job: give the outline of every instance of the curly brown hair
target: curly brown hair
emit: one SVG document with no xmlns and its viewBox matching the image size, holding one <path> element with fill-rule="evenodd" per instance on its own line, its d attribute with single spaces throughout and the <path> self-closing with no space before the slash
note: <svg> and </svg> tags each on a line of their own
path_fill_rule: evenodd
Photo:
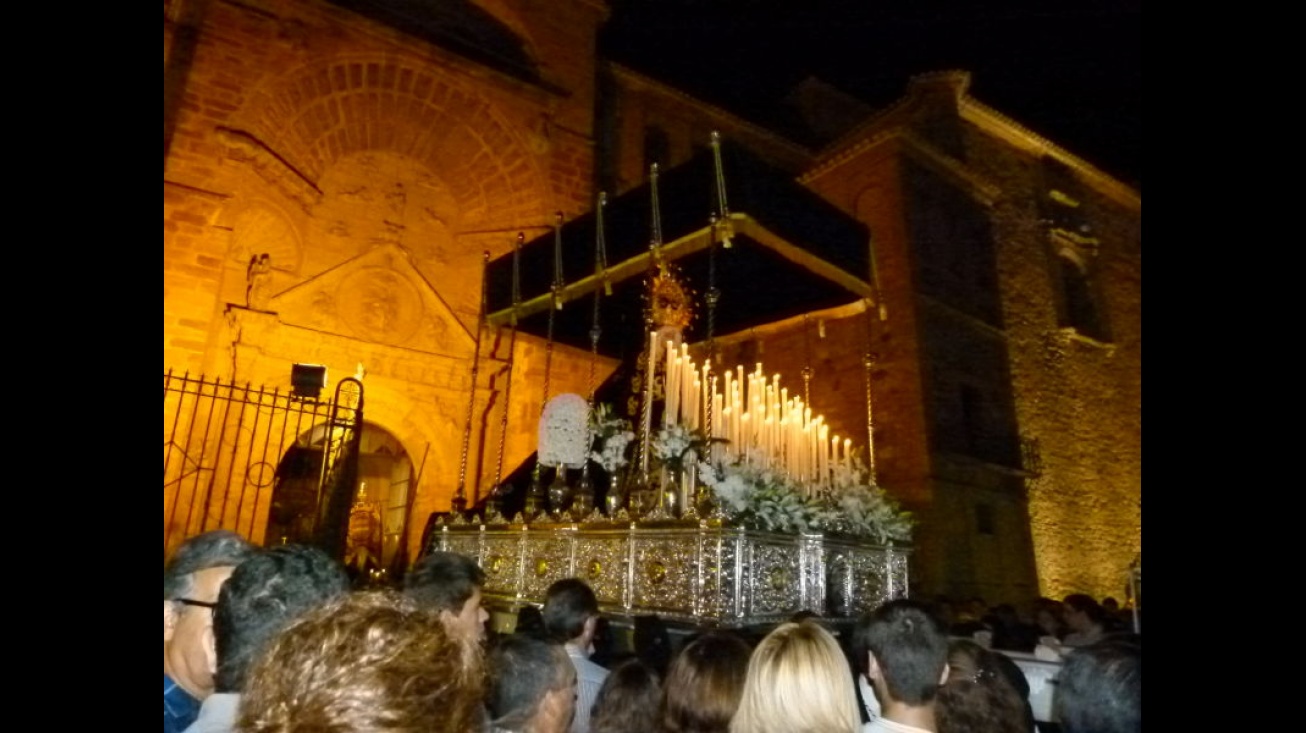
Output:
<svg viewBox="0 0 1306 733">
<path fill-rule="evenodd" d="M 355 592 L 305 614 L 274 639 L 251 669 L 240 705 L 236 729 L 245 733 L 405 732 L 468 733 L 482 724 L 483 664 L 478 646 L 448 634 L 435 613 L 419 608 L 413 600 L 391 591 Z"/>
<path fill-rule="evenodd" d="M 1035 726 L 1026 698 L 1013 686 L 1000 666 L 1001 656 L 999 652 L 990 651 L 970 640 L 958 639 L 951 642 L 949 648 L 949 676 L 936 695 L 935 716 L 939 733 L 970 733 L 976 731 L 986 731 L 992 733 L 1032 733 Z"/>
</svg>

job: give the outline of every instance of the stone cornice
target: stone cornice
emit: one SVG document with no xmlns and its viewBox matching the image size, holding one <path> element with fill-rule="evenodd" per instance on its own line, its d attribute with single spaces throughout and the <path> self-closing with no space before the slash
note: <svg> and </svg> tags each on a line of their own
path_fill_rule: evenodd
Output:
<svg viewBox="0 0 1306 733">
<path fill-rule="evenodd" d="M 959 116 L 985 133 L 1034 155 L 1049 155 L 1076 171 L 1091 188 L 1133 212 L 1141 211 L 1141 196 L 1138 192 L 1046 138 L 1035 133 L 1008 116 L 963 93 L 956 102 Z M 819 151 L 815 165 L 800 178 L 804 181 L 811 180 L 896 136 L 907 137 L 903 129 L 909 125 L 921 101 L 920 91 L 913 91 L 871 117 Z M 917 138 L 915 144 L 917 148 L 928 147 Z M 936 152 L 945 159 L 951 157 Z"/>
<path fill-rule="evenodd" d="M 1141 211 L 1141 196 L 1136 190 L 1114 178 L 1048 139 L 1030 130 L 1006 115 L 970 97 L 961 99 L 959 110 L 962 118 L 997 138 L 1038 155 L 1049 155 L 1078 172 L 1093 189 L 1134 212 Z"/>
<path fill-rule="evenodd" d="M 993 205 L 1002 195 L 1001 187 L 981 176 L 963 164 L 905 128 L 900 127 L 884 131 L 865 139 L 843 151 L 839 155 L 808 171 L 798 178 L 798 182 L 808 185 L 813 181 L 863 154 L 883 145 L 897 143 L 903 151 L 913 159 L 965 188 L 976 200 L 987 206 Z"/>
</svg>

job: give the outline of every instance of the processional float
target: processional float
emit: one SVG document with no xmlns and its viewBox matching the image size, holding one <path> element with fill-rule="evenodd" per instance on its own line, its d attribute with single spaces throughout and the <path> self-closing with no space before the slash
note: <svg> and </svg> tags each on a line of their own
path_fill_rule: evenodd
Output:
<svg viewBox="0 0 1306 733">
<path fill-rule="evenodd" d="M 730 213 L 720 137 L 712 133 L 710 153 L 666 174 L 676 183 L 669 212 L 675 239 L 665 243 L 659 166 L 651 165 L 648 184 L 615 200 L 613 220 L 622 227 L 641 220 L 649 233 L 646 250 L 623 236 L 616 262 L 609 265 L 605 215 L 610 203 L 601 192 L 591 213 L 570 223 L 570 234 L 593 243 L 593 273 L 568 284 L 563 267 L 580 267 L 590 255 L 563 248 L 568 229 L 559 212 L 552 236 L 527 244 L 520 234 L 510 255 L 484 265 L 480 330 L 508 329 L 509 354 L 520 329 L 545 339 L 545 370 L 536 459 L 524 488 L 502 478 L 510 379 L 505 387 L 493 488 L 484 503 L 467 510 L 466 473 L 472 410 L 469 405 L 454 511 L 428 525 L 427 547 L 475 557 L 486 573 L 486 602 L 510 607 L 540 602 L 553 581 L 581 577 L 593 588 L 606 614 L 655 614 L 673 621 L 731 627 L 780 622 L 803 610 L 829 618 L 853 616 L 907 593 L 911 519 L 876 483 L 873 445 L 870 320 L 880 313 L 866 228 L 833 209 L 784 175 L 732 149 L 746 207 Z M 812 362 L 808 346 L 801 385 L 792 390 L 761 363 L 724 365 L 716 342 L 722 324 L 736 329 L 849 300 L 860 302 L 867 322 L 865 451 L 854 451 L 852 438 L 839 439 L 811 403 Z M 587 394 L 550 394 L 554 344 L 560 337 L 589 347 Z M 730 289 L 760 286 L 778 291 L 742 314 L 726 315 Z M 602 400 L 595 375 L 602 342 L 623 365 L 605 387 L 611 403 Z M 703 225 L 700 183 L 710 180 L 710 211 Z M 705 284 L 699 307 L 689 282 Z M 809 319 L 800 316 L 806 345 Z"/>
</svg>

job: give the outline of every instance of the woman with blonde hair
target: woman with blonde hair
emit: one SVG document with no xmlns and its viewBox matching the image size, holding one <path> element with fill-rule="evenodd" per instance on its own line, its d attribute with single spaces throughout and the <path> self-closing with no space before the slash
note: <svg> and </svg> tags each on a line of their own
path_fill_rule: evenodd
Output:
<svg viewBox="0 0 1306 733">
<path fill-rule="evenodd" d="M 835 638 L 821 626 L 811 621 L 781 624 L 761 641 L 751 656 L 740 704 L 730 726 L 730 733 L 858 733 L 861 724 L 854 685 L 854 678 L 846 658 Z"/>
</svg>

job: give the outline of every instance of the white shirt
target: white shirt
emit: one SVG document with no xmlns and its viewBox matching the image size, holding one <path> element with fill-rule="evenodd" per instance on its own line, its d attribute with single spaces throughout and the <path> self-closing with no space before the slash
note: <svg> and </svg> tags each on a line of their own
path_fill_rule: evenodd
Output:
<svg viewBox="0 0 1306 733">
<path fill-rule="evenodd" d="M 932 733 L 927 730 L 895 722 L 881 717 L 865 724 L 861 729 L 861 733 Z"/>
<path fill-rule="evenodd" d="M 589 660 L 587 654 L 569 642 L 564 646 L 577 672 L 577 697 L 574 716 L 569 733 L 588 733 L 590 714 L 599 690 L 609 673 L 607 669 Z"/>
<path fill-rule="evenodd" d="M 229 733 L 234 730 L 241 695 L 234 693 L 213 693 L 203 701 L 198 719 L 182 733 Z"/>
</svg>

